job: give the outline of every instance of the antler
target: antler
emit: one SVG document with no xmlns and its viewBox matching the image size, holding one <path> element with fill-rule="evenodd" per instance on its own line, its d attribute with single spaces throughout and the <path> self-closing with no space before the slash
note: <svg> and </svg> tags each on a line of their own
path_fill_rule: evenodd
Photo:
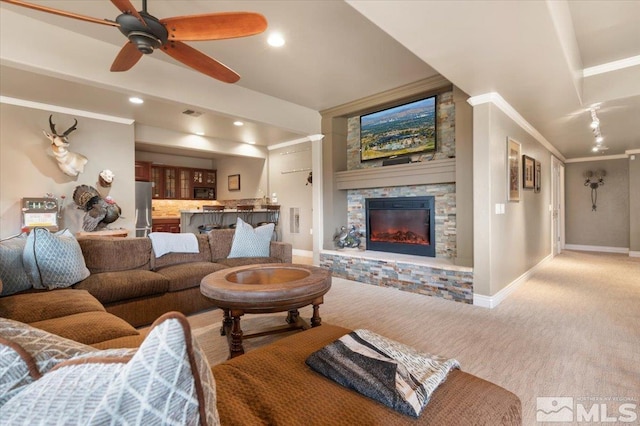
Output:
<svg viewBox="0 0 640 426">
<path fill-rule="evenodd" d="M 55 128 L 55 125 L 52 120 L 52 115 L 50 115 L 49 120 L 50 128 L 53 135 L 63 138 L 65 138 L 72 132 L 77 129 L 77 123 L 78 125 L 77 119 L 74 119 L 74 125 L 73 125 L 69 128 L 62 134 L 58 134 Z"/>
<path fill-rule="evenodd" d="M 65 137 L 69 135 L 72 131 L 76 130 L 77 124 L 78 124 L 77 119 L 74 119 L 74 125 L 72 126 L 63 133 L 62 137 Z"/>
</svg>

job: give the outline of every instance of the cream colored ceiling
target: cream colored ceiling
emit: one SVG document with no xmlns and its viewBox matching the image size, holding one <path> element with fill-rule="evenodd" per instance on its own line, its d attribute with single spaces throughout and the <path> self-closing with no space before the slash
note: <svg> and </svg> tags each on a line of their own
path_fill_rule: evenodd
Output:
<svg viewBox="0 0 640 426">
<path fill-rule="evenodd" d="M 578 75 L 582 68 L 640 54 L 640 1 L 507 2 L 361 1 L 214 1 L 148 0 L 149 12 L 159 18 L 231 10 L 248 10 L 263 13 L 270 24 L 266 34 L 240 39 L 190 43 L 195 47 L 236 70 L 243 78 L 235 85 L 225 85 L 186 68 L 159 52 L 144 58 L 127 73 L 108 73 L 109 66 L 126 39 L 114 28 L 77 21 L 1 4 L 1 94 L 133 118 L 137 123 L 184 133 L 194 131 L 195 123 L 204 128 L 208 137 L 237 144 L 251 138 L 248 133 L 258 134 L 257 145 L 273 145 L 320 132 L 318 111 L 431 76 L 437 71 L 472 96 L 496 91 L 567 158 L 589 156 L 593 140 L 584 110 L 591 102 L 603 102 L 599 115 L 608 155 L 640 148 L 640 66 L 585 79 Z M 108 0 L 37 2 L 96 17 L 114 19 L 119 12 Z M 278 51 L 265 45 L 268 31 L 277 30 L 284 34 L 288 43 Z M 134 108 L 125 102 L 132 91 L 148 100 L 141 108 Z M 205 112 L 198 120 L 179 114 L 185 107 Z M 230 123 L 239 118 L 248 124 L 238 129 Z"/>
</svg>

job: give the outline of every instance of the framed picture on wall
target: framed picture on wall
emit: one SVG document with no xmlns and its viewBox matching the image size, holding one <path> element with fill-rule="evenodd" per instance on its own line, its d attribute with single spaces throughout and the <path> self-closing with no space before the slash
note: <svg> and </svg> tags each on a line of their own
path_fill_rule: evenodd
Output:
<svg viewBox="0 0 640 426">
<path fill-rule="evenodd" d="M 228 175 L 228 190 L 231 191 L 239 191 L 240 189 L 240 174 L 236 174 L 232 175 Z"/>
<path fill-rule="evenodd" d="M 535 159 L 526 155 L 522 155 L 523 171 L 523 189 L 534 189 L 535 183 Z"/>
<path fill-rule="evenodd" d="M 539 193 L 541 188 L 541 165 L 540 161 L 536 160 L 535 161 L 534 184 L 534 191 L 535 193 Z"/>
<path fill-rule="evenodd" d="M 507 201 L 519 202 L 520 198 L 520 188 L 521 166 L 520 160 L 521 144 L 513 139 L 507 138 Z"/>
</svg>

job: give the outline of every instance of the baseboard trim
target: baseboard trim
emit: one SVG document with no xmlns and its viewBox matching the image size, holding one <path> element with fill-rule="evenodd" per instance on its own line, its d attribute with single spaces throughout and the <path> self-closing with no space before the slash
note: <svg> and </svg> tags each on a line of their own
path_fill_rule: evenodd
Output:
<svg viewBox="0 0 640 426">
<path fill-rule="evenodd" d="M 477 294 L 473 294 L 473 304 L 482 307 L 492 309 L 499 305 L 504 300 L 513 292 L 531 277 L 531 275 L 535 272 L 542 266 L 553 258 L 553 254 L 549 254 L 538 263 L 531 268 L 498 292 L 494 296 L 489 296 Z"/>
<path fill-rule="evenodd" d="M 312 258 L 313 256 L 313 251 L 304 250 L 296 249 L 292 249 L 292 255 Z"/>
<path fill-rule="evenodd" d="M 640 257 L 640 251 L 631 251 L 630 249 L 629 253 L 629 257 Z"/>
<path fill-rule="evenodd" d="M 585 245 L 565 244 L 564 248 L 568 250 L 587 251 L 599 252 L 614 253 L 620 253 L 625 254 L 629 253 L 629 248 L 621 247 L 594 246 L 590 245 Z"/>
</svg>

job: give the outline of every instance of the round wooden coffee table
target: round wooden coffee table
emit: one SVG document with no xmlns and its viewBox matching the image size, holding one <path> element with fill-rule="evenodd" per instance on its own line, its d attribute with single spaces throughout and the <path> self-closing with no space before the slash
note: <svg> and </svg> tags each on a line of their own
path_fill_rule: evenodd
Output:
<svg viewBox="0 0 640 426">
<path fill-rule="evenodd" d="M 201 293 L 213 301 L 215 305 L 223 310 L 224 316 L 220 334 L 227 336 L 231 358 L 244 353 L 242 340 L 274 333 L 300 329 L 308 329 L 309 325 L 299 315 L 298 308 L 311 304 L 313 308 L 313 315 L 311 319 L 311 327 L 321 326 L 319 305 L 323 303 L 323 297 L 331 287 L 331 275 L 329 270 L 313 266 L 293 264 L 260 264 L 224 269 L 208 275 L 203 278 L 200 285 Z M 257 333 L 244 336 L 240 326 L 240 318 L 246 313 L 254 314 L 280 312 L 289 311 L 286 319 L 287 325 L 273 328 Z"/>
</svg>

